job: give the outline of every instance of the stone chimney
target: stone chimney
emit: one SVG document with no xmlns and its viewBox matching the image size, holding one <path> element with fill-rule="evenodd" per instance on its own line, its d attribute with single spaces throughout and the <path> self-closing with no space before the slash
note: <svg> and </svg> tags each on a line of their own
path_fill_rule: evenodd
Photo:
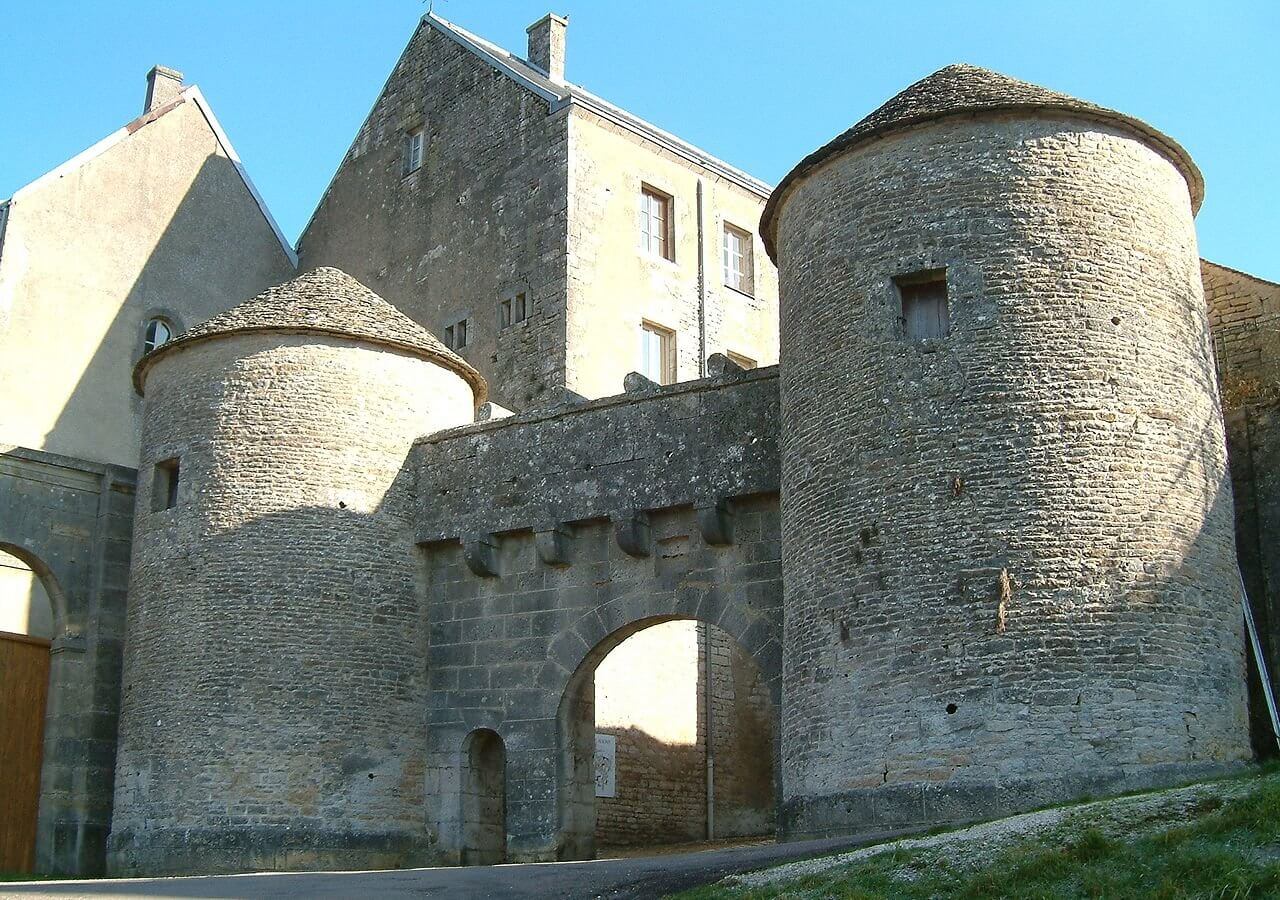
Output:
<svg viewBox="0 0 1280 900">
<path fill-rule="evenodd" d="M 176 70 L 156 65 L 146 75 L 147 87 L 144 109 L 144 113 L 148 113 L 177 99 L 183 87 L 183 74 Z"/>
<path fill-rule="evenodd" d="M 546 73 L 551 80 L 557 83 L 564 83 L 565 52 L 568 18 L 549 13 L 528 28 L 528 61 L 535 67 Z"/>
</svg>

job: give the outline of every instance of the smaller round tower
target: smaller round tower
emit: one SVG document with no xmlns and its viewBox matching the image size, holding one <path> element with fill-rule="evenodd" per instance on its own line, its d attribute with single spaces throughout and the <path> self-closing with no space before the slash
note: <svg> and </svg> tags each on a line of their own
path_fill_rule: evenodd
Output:
<svg viewBox="0 0 1280 900">
<path fill-rule="evenodd" d="M 158 348 L 139 361 L 133 378 L 146 400 L 130 585 L 110 865 L 117 874 L 191 873 L 286 868 L 389 867 L 423 860 L 424 730 L 421 707 L 424 672 L 408 455 L 415 437 L 469 422 L 486 389 L 478 372 L 411 320 L 339 270 L 321 268 L 269 290 Z"/>
<path fill-rule="evenodd" d="M 760 231 L 780 273 L 781 478 L 785 632 L 782 734 L 783 828 L 792 838 L 876 826 L 905 826 L 988 817 L 1090 794 L 1150 786 L 1222 770 L 1248 756 L 1241 595 L 1233 541 L 1232 500 L 1193 221 L 1203 190 L 1197 167 L 1175 142 L 1132 117 L 972 66 L 951 66 L 916 83 L 799 164 L 777 187 L 766 206 Z"/>
</svg>

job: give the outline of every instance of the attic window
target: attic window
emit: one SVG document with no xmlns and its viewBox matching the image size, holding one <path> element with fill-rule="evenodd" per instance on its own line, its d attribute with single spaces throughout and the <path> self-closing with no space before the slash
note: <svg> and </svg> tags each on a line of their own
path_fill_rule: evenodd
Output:
<svg viewBox="0 0 1280 900">
<path fill-rule="evenodd" d="M 526 293 L 522 291 L 502 301 L 500 305 L 500 327 L 505 328 L 525 320 L 528 316 L 528 306 Z"/>
<path fill-rule="evenodd" d="M 174 508 L 177 504 L 180 473 L 180 465 L 179 458 L 175 457 L 155 463 L 153 478 L 151 504 L 152 511 L 157 512 Z"/>
<path fill-rule="evenodd" d="M 449 349 L 459 350 L 467 347 L 469 336 L 469 318 L 464 318 L 449 326 L 444 329 L 444 342 Z"/>
<path fill-rule="evenodd" d="M 403 165 L 403 175 L 408 175 L 416 171 L 421 167 L 423 159 L 424 137 L 424 129 L 420 127 L 407 133 L 405 137 Z"/>
<path fill-rule="evenodd" d="M 895 281 L 901 300 L 901 317 L 906 337 L 913 341 L 926 341 L 944 339 L 950 332 L 949 312 L 945 269 L 935 269 L 897 277 Z"/>
</svg>

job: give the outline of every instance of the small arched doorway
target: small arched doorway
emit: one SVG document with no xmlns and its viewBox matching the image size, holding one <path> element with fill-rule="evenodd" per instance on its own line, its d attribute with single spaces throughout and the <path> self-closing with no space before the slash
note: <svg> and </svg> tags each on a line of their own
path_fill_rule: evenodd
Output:
<svg viewBox="0 0 1280 900">
<path fill-rule="evenodd" d="M 777 673 L 764 671 L 746 647 L 716 625 L 682 617 L 660 616 L 623 626 L 600 642 L 581 663 L 568 684 L 559 709 L 561 858 L 577 859 L 660 846 L 772 836 L 776 831 L 778 734 Z"/>
<path fill-rule="evenodd" d="M 462 861 L 463 865 L 490 865 L 504 862 L 506 858 L 506 755 L 503 740 L 495 731 L 481 728 L 468 733 L 463 746 L 463 767 L 461 783 Z"/>
<path fill-rule="evenodd" d="M 27 872 L 33 871 L 50 663 L 50 648 L 54 630 L 54 607 L 44 578 L 48 570 L 37 560 L 14 546 L 0 543 L 0 808 L 5 811 L 0 820 L 0 871 Z"/>
</svg>

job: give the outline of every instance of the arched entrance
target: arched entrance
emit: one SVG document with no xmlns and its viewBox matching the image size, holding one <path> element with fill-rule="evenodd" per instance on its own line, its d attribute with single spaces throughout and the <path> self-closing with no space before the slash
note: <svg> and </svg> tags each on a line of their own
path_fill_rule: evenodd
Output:
<svg viewBox="0 0 1280 900">
<path fill-rule="evenodd" d="M 46 566 L 24 549 L 0 542 L 0 808 L 5 811 L 0 820 L 0 871 L 32 872 L 34 860 L 49 679 L 51 638 L 54 634 L 54 609 L 52 596 L 57 589 Z"/>
<path fill-rule="evenodd" d="M 765 672 L 744 646 L 717 626 L 685 617 L 660 616 L 625 625 L 599 642 L 575 671 L 562 698 L 557 719 L 561 740 L 559 808 L 563 858 L 592 858 L 597 852 L 774 834 L 777 820 L 778 697 L 777 672 Z"/>
<path fill-rule="evenodd" d="M 502 739 L 494 730 L 481 728 L 469 733 L 464 742 L 461 792 L 462 860 L 463 865 L 488 865 L 502 863 L 506 858 L 506 752 Z"/>
</svg>

